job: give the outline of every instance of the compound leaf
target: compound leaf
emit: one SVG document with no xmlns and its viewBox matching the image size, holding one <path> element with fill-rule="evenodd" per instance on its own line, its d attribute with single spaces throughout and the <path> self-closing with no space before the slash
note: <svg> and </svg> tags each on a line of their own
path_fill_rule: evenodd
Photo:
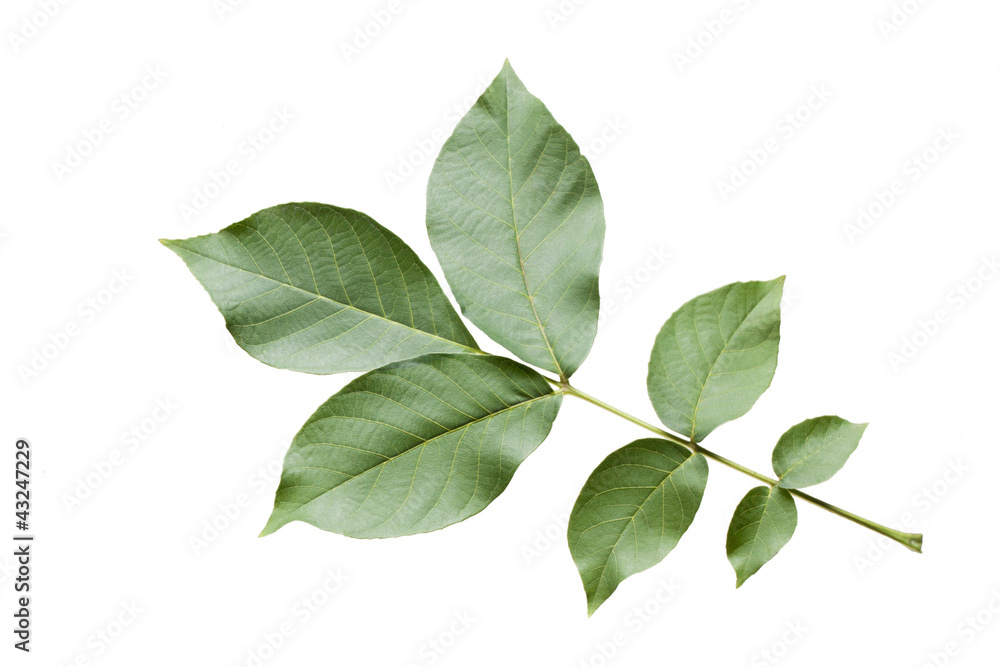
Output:
<svg viewBox="0 0 1000 667">
<path fill-rule="evenodd" d="M 474 351 L 477 345 L 429 270 L 403 241 L 363 213 L 322 204 L 300 203 L 265 209 L 214 234 L 182 240 L 163 240 L 164 244 L 178 254 L 206 289 L 226 319 L 227 327 L 238 344 L 256 359 L 275 367 L 319 374 L 370 370 L 387 363 L 431 353 Z"/>
<path fill-rule="evenodd" d="M 855 424 L 836 416 L 825 416 L 807 420 L 791 428 L 779 440 L 772 454 L 773 469 L 780 479 L 779 486 L 790 489 L 799 489 L 821 483 L 830 479 L 843 467 L 850 456 L 856 449 L 868 424 Z"/>
<path fill-rule="evenodd" d="M 596 334 L 599 306 L 598 273 L 602 255 L 605 226 L 602 200 L 592 169 L 567 131 L 557 123 L 543 103 L 526 89 L 508 62 L 495 80 L 460 123 L 442 149 L 431 174 L 427 196 L 427 226 L 431 242 L 464 314 L 490 337 L 527 362 L 567 378 L 584 362 Z"/>
<path fill-rule="evenodd" d="M 782 488 L 762 486 L 751 490 L 738 505 L 729 528 L 726 547 L 728 558 L 737 575 L 737 589 L 778 553 L 791 538 L 797 525 L 797 511 L 794 499 L 789 492 Z"/>
<path fill-rule="evenodd" d="M 676 545 L 693 520 L 702 500 L 708 477 L 708 466 L 704 457 L 666 440 L 652 438 L 637 440 L 609 455 L 594 471 L 585 484 L 571 512 L 568 531 L 569 546 L 581 576 L 588 601 L 588 612 L 592 615 L 626 578 L 659 563 Z"/>
<path fill-rule="evenodd" d="M 329 531 L 360 538 L 389 537 L 432 531 L 463 520 L 481 511 L 506 488 L 519 464 L 546 438 L 563 398 L 537 372 L 505 358 L 460 354 L 456 355 L 430 355 L 389 365 L 356 379 L 322 405 L 296 435 L 286 456 L 273 512 L 262 534 L 270 534 L 292 521 L 302 521 Z"/>
<path fill-rule="evenodd" d="M 769 386 L 776 368 L 780 333 L 780 305 L 784 281 L 782 277 L 769 282 L 735 283 L 695 298 L 682 306 L 669 318 L 657 336 L 650 359 L 647 386 L 650 399 L 661 421 L 670 428 L 699 443 L 717 427 L 746 413 Z"/>
</svg>

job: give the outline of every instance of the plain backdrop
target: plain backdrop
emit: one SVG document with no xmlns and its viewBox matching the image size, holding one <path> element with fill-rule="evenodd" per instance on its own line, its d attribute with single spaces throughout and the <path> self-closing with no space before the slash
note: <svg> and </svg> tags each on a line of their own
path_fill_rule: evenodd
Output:
<svg viewBox="0 0 1000 667">
<path fill-rule="evenodd" d="M 33 653 L 13 651 L 12 546 L 0 549 L 2 664 L 62 665 L 663 665 L 991 665 L 1000 648 L 1000 583 L 996 505 L 997 435 L 998 218 L 999 6 L 994 2 L 719 0 L 715 2 L 386 0 L 348 2 L 7 0 L 2 10 L 0 208 L 2 540 L 12 536 L 14 439 L 33 443 Z M 732 281 L 788 276 L 779 368 L 773 385 L 748 416 L 718 429 L 707 443 L 720 453 L 767 472 L 772 445 L 784 430 L 805 418 L 832 413 L 872 424 L 848 466 L 815 494 L 882 523 L 906 522 L 926 534 L 923 556 L 873 541 L 874 534 L 811 506 L 800 506 L 798 531 L 786 549 L 738 592 L 725 553 L 725 528 L 752 480 L 715 464 L 699 516 L 677 549 L 661 565 L 628 580 L 592 619 L 564 538 L 565 518 L 584 480 L 607 454 L 645 432 L 569 398 L 548 440 L 519 470 L 508 490 L 480 516 L 437 533 L 394 540 L 355 541 L 299 523 L 258 540 L 270 510 L 281 457 L 301 423 L 351 377 L 306 375 L 267 368 L 234 346 L 206 293 L 158 239 L 211 233 L 264 207 L 291 201 L 319 201 L 363 210 L 404 238 L 441 278 L 424 229 L 425 185 L 437 147 L 506 58 L 591 156 L 607 208 L 607 240 L 601 281 L 606 315 L 589 359 L 574 379 L 579 388 L 654 420 L 644 389 L 648 351 L 661 324 L 683 301 Z"/>
</svg>

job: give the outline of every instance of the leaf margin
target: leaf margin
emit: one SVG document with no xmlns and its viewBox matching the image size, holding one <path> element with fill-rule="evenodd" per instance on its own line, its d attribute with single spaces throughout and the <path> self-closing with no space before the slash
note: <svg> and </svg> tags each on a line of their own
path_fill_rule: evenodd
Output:
<svg viewBox="0 0 1000 667">
<path fill-rule="evenodd" d="M 775 486 L 762 485 L 751 489 L 742 499 L 735 510 L 728 529 L 726 545 L 727 557 L 736 574 L 737 579 L 736 588 L 738 589 L 764 566 L 773 559 L 784 546 L 788 544 L 794 534 L 798 522 L 797 506 L 791 493 L 786 489 Z M 786 533 L 777 532 L 778 526 L 772 521 L 777 533 L 777 547 L 768 555 L 753 562 L 754 552 L 752 546 L 749 555 L 737 554 L 737 550 L 743 548 L 747 543 L 735 544 L 736 534 L 743 530 L 755 525 L 753 544 L 756 544 L 764 519 L 768 514 L 768 509 L 775 498 L 780 499 L 773 504 L 777 506 L 783 503 L 785 507 L 780 509 L 791 518 L 785 528 Z M 756 513 L 759 508 L 760 513 L 756 520 L 738 523 L 738 518 L 752 511 Z M 762 490 L 767 496 L 764 505 L 750 507 Z"/>
<path fill-rule="evenodd" d="M 790 490 L 806 488 L 820 484 L 830 480 L 844 467 L 859 445 L 862 438 L 870 423 L 854 423 L 835 415 L 825 415 L 808 419 L 789 428 L 779 439 L 772 453 L 772 467 L 779 480 L 778 486 Z M 843 438 L 848 441 L 847 446 L 836 453 L 840 459 L 833 461 L 833 468 L 811 480 L 802 480 L 803 475 L 793 476 L 793 482 L 787 482 L 788 473 L 819 452 L 813 451 L 798 460 L 794 465 L 786 467 L 785 463 L 779 464 L 779 458 L 786 449 L 793 446 L 791 439 L 798 435 L 797 429 L 803 430 L 808 426 L 814 426 L 824 421 L 834 423 L 840 430 L 845 432 Z M 814 435 L 815 427 L 805 437 L 807 442 Z M 830 445 L 824 444 L 820 451 Z M 794 456 L 791 452 L 787 456 Z"/>
<path fill-rule="evenodd" d="M 567 539 L 587 597 L 588 616 L 592 616 L 613 594 L 624 581 L 659 564 L 678 544 L 693 522 L 703 499 L 709 476 L 709 467 L 706 459 L 703 455 L 663 438 L 650 437 L 635 440 L 609 454 L 591 473 L 581 490 L 571 512 L 567 530 Z M 582 555 L 579 554 L 582 535 L 601 523 L 581 526 L 581 514 L 589 503 L 597 496 L 617 490 L 628 490 L 635 487 L 622 487 L 593 491 L 594 487 L 600 488 L 598 480 L 607 472 L 625 464 L 618 465 L 617 460 L 635 451 L 643 452 L 666 458 L 663 450 L 682 459 L 671 471 L 656 471 L 665 473 L 665 477 L 646 498 L 628 521 L 638 546 L 638 534 L 635 530 L 635 519 L 654 495 L 658 491 L 679 472 L 682 471 L 686 482 L 689 470 L 694 475 L 693 504 L 689 518 L 682 512 L 676 535 L 665 537 L 668 544 L 664 549 L 664 534 L 660 535 L 657 552 L 638 563 L 636 567 L 609 584 L 609 589 L 601 594 L 601 585 L 604 581 L 610 559 L 604 564 L 601 577 L 593 589 L 589 588 L 585 576 L 586 561 L 602 550 Z M 615 545 L 619 544 L 627 529 L 615 539 Z M 635 561 L 640 561 L 637 545 Z M 661 451 L 645 448 L 658 447 Z"/>
<path fill-rule="evenodd" d="M 435 354 L 411 359 L 403 360 L 369 372 L 355 379 L 323 403 L 309 418 L 296 435 L 283 461 L 281 480 L 275 495 L 275 506 L 259 537 L 265 537 L 294 522 L 303 522 L 325 531 L 358 539 L 391 538 L 434 532 L 468 519 L 484 510 L 498 498 L 506 489 L 520 465 L 547 439 L 561 406 L 564 392 L 553 389 L 545 378 L 533 369 L 509 358 L 490 355 Z M 303 441 L 305 447 L 313 446 L 307 438 L 307 432 L 315 422 L 329 419 L 324 411 L 330 406 L 356 393 L 372 393 L 367 388 L 368 383 L 375 382 L 383 376 L 404 372 L 415 367 L 429 366 L 439 361 L 455 361 L 469 367 L 484 364 L 492 364 L 499 369 L 502 365 L 522 373 L 524 378 L 536 383 L 538 395 L 515 405 L 511 405 L 497 411 L 457 426 L 418 443 L 391 457 L 374 450 L 370 451 L 387 459 L 370 467 L 313 498 L 310 502 L 334 493 L 341 486 L 351 483 L 376 469 L 380 470 L 372 491 L 381 479 L 383 466 L 419 451 L 417 464 L 414 470 L 414 481 L 419 462 L 430 442 L 443 440 L 461 431 L 467 433 L 475 424 L 483 424 L 484 434 L 493 418 L 502 413 L 512 414 L 514 411 L 536 403 L 549 406 L 551 414 L 541 431 L 535 434 L 537 439 L 509 470 L 507 477 L 503 479 L 504 465 L 500 465 L 500 476 L 491 498 L 475 511 L 465 513 L 476 497 L 470 498 L 459 514 L 460 516 L 441 525 L 405 532 L 374 534 L 363 534 L 359 531 L 341 530 L 322 525 L 306 518 L 294 516 L 301 508 L 278 513 L 279 497 L 285 484 L 289 464 L 295 462 Z M 442 377 L 453 384 L 473 402 L 478 403 L 477 397 L 464 390 L 454 378 L 438 370 Z M 489 385 L 475 370 L 471 370 L 501 403 L 505 403 L 493 386 Z M 402 504 L 393 515 L 398 514 L 409 499 L 409 493 Z M 464 433 L 456 446 L 456 458 L 462 443 Z M 403 409 L 419 414 L 415 409 L 400 404 Z M 442 494 L 432 510 L 440 503 L 446 490 L 442 488 Z M 422 523 L 430 515 L 430 511 L 416 523 Z M 448 405 L 443 398 L 434 396 L 437 401 Z M 439 424 L 429 417 L 420 415 L 426 420 Z M 499 457 L 505 453 L 501 442 Z M 426 386 L 414 384 L 429 393 Z M 476 492 L 479 491 L 477 470 Z M 454 406 L 449 406 L 453 410 L 462 411 Z M 382 424 L 389 428 L 396 428 L 389 424 Z M 482 463 L 481 450 L 478 461 Z M 355 443 L 360 449 L 361 443 Z M 522 440 L 524 435 L 522 423 Z"/>
<path fill-rule="evenodd" d="M 350 372 L 366 372 L 392 362 L 436 352 L 455 352 L 482 353 L 473 336 L 459 316 L 437 278 L 411 247 L 400 237 L 363 212 L 344 207 L 314 202 L 290 202 L 262 209 L 215 232 L 181 239 L 159 239 L 160 243 L 172 251 L 181 259 L 223 317 L 226 327 L 235 343 L 254 359 L 273 368 L 322 375 Z M 412 321 L 409 325 L 393 318 L 354 306 L 347 294 L 348 304 L 325 295 L 317 284 L 315 292 L 296 285 L 285 270 L 287 282 L 234 265 L 197 250 L 210 243 L 220 244 L 225 236 L 236 238 L 234 230 L 241 227 L 255 231 L 268 244 L 279 264 L 283 266 L 281 258 L 271 244 L 274 239 L 267 239 L 256 226 L 261 218 L 271 216 L 282 221 L 299 242 L 305 262 L 316 280 L 312 261 L 293 227 L 280 213 L 290 209 L 304 212 L 329 236 L 333 262 L 340 276 L 340 269 L 329 225 L 344 223 L 354 230 L 359 246 L 363 244 L 353 224 L 358 224 L 379 235 L 388 247 L 402 277 L 412 318 L 414 301 L 409 298 L 409 286 L 399 262 L 401 258 L 411 262 L 426 290 L 426 302 L 420 305 L 441 314 L 452 334 L 451 338 L 429 329 Z M 267 347 L 283 339 L 257 344 L 246 342 L 236 330 L 255 325 L 238 322 L 235 312 L 243 303 L 230 307 L 225 305 L 221 295 L 234 290 L 220 290 L 195 270 L 195 262 L 206 262 L 256 276 L 253 281 L 262 278 L 278 285 L 275 290 L 301 292 L 340 309 L 335 314 L 346 311 L 366 317 L 356 328 L 371 318 L 386 325 L 383 335 L 396 327 L 413 332 L 403 342 L 414 336 L 428 339 L 422 354 L 387 354 L 374 361 L 356 362 L 350 361 L 369 352 L 375 344 L 356 354 L 337 361 L 337 366 L 286 365 L 268 356 Z M 246 250 L 247 257 L 260 269 L 252 252 Z M 288 334 L 286 338 L 301 334 L 310 326 Z M 321 217 L 321 213 L 340 217 L 336 221 Z M 377 290 L 378 279 L 372 267 L 371 274 Z M 314 346 L 332 343 L 333 337 Z M 346 293 L 346 286 L 341 277 L 341 284 Z M 432 345 L 438 348 L 426 351 Z"/>
<path fill-rule="evenodd" d="M 577 371 L 589 354 L 596 336 L 600 309 L 599 273 L 602 261 L 606 225 L 602 195 L 588 158 L 580 152 L 579 146 L 565 127 L 559 123 L 543 101 L 528 90 L 507 59 L 498 74 L 472 107 L 460 120 L 442 147 L 433 167 L 427 186 L 427 228 L 432 247 L 443 269 L 447 281 L 463 315 L 488 336 L 524 362 L 558 375 L 565 382 Z M 458 154 L 472 173 L 488 188 L 501 195 L 474 170 L 458 147 L 460 134 L 478 113 L 484 113 L 492 120 L 489 109 L 495 106 L 492 99 L 496 88 L 504 87 L 505 115 L 509 132 L 510 113 L 509 96 L 513 86 L 539 108 L 539 112 L 566 140 L 569 153 L 576 158 L 573 164 L 581 164 L 596 206 L 596 222 L 593 231 L 597 238 L 591 275 L 585 277 L 591 284 L 587 303 L 569 324 L 575 323 L 586 311 L 590 313 L 592 321 L 585 333 L 579 324 L 564 327 L 563 332 L 575 328 L 577 335 L 582 331 L 585 341 L 582 351 L 570 359 L 559 353 L 557 341 L 551 341 L 548 329 L 552 311 L 543 319 L 539 312 L 538 287 L 534 293 L 529 283 L 516 222 L 516 211 L 511 212 L 521 278 L 538 337 L 534 342 L 542 344 L 545 354 L 531 352 L 536 346 L 515 343 L 513 339 L 518 334 L 507 324 L 507 332 L 492 323 L 478 311 L 489 308 L 468 296 L 458 277 L 463 271 L 478 275 L 467 267 L 453 260 L 446 248 L 447 242 L 438 236 L 439 223 L 434 214 L 436 210 L 438 182 L 447 157 L 452 154 Z M 515 207 L 514 201 L 527 182 L 515 193 L 510 158 L 510 136 L 507 136 L 509 191 L 511 208 Z M 490 239 L 475 239 L 449 218 L 450 222 L 477 244 L 485 248 Z M 494 162 L 499 162 L 476 132 L 479 144 Z M 555 309 L 571 289 L 565 289 L 551 310 Z M 577 287 L 581 279 L 582 269 L 573 279 L 572 287 Z M 541 213 L 541 209 L 525 227 L 532 225 Z M 471 202 L 470 195 L 464 192 L 459 196 Z M 497 305 L 493 313 L 504 315 Z M 582 346 L 578 343 L 567 349 L 574 350 Z M 554 272 L 543 280 L 542 285 L 552 277 Z M 474 206 L 490 216 L 494 217 L 479 206 Z M 509 319 L 519 319 L 511 315 Z"/>
<path fill-rule="evenodd" d="M 697 443 L 701 442 L 717 428 L 748 413 L 771 386 L 776 371 L 780 346 L 781 304 L 786 276 L 782 275 L 770 281 L 739 281 L 725 285 L 690 299 L 671 314 L 657 333 L 650 355 L 647 373 L 647 393 L 660 421 L 669 428 Z M 752 314 L 768 299 L 775 301 L 773 305 L 774 325 L 772 331 L 761 345 L 773 342 L 773 360 L 767 381 L 753 399 L 738 409 L 738 413 L 704 429 L 698 429 L 698 414 L 703 406 L 706 386 L 720 360 L 724 357 L 733 338 L 737 336 Z M 697 342 L 707 362 L 711 361 L 711 367 L 705 378 L 699 378 L 683 351 L 677 333 L 677 325 L 680 319 L 698 308 L 725 292 L 724 300 L 736 290 L 744 290 L 768 287 L 730 336 L 714 361 L 708 358 L 698 332 L 696 318 L 692 315 L 692 325 L 695 331 Z M 663 347 L 672 352 L 668 336 L 671 332 L 686 366 L 692 377 L 700 387 L 696 404 L 691 402 L 671 379 L 664 360 Z M 675 394 L 685 400 L 695 412 L 690 416 L 686 415 L 670 404 L 665 385 L 669 385 Z M 689 427 L 682 424 L 678 416 L 688 421 Z M 661 381 L 658 375 L 662 375 L 665 382 Z M 751 372 L 757 368 L 746 369 Z"/>
</svg>

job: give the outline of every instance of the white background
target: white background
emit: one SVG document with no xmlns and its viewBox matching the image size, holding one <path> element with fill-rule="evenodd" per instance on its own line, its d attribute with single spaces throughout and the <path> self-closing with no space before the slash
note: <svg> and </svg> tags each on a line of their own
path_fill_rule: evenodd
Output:
<svg viewBox="0 0 1000 667">
<path fill-rule="evenodd" d="M 996 521 L 998 280 L 977 282 L 1000 248 L 996 200 L 1000 57 L 996 37 L 1000 6 L 991 1 L 904 3 L 912 14 L 894 14 L 891 0 L 660 3 L 592 0 L 559 15 L 558 2 L 409 0 L 371 42 L 349 58 L 343 49 L 388 2 L 247 1 L 222 14 L 211 0 L 151 3 L 104 0 L 61 3 L 47 20 L 36 0 L 6 0 L 0 20 L 3 149 L 0 164 L 0 298 L 3 308 L 1 539 L 13 533 L 13 442 L 24 436 L 34 445 L 34 650 L 29 657 L 12 649 L 11 548 L 1 550 L 3 665 L 243 665 L 287 621 L 295 632 L 265 665 L 887 665 L 922 665 L 956 643 L 936 664 L 992 665 L 1000 648 L 1000 614 L 984 610 L 978 632 L 966 622 L 1000 593 Z M 749 415 L 716 431 L 708 445 L 763 472 L 779 434 L 807 417 L 831 413 L 872 424 L 847 468 L 815 494 L 881 522 L 896 523 L 908 514 L 926 536 L 924 556 L 872 543 L 873 534 L 811 506 L 801 506 L 798 532 L 783 552 L 737 592 L 724 540 L 732 510 L 753 481 L 715 465 L 698 520 L 666 562 L 627 581 L 591 620 L 561 526 L 581 484 L 605 455 L 644 432 L 569 398 L 547 442 L 525 463 L 504 495 L 480 516 L 440 532 L 390 541 L 356 541 L 299 524 L 259 540 L 277 481 L 271 472 L 300 424 L 349 378 L 309 376 L 266 368 L 235 347 L 202 287 L 158 240 L 213 232 L 266 206 L 292 201 L 319 201 L 361 209 L 401 235 L 441 277 L 424 230 L 424 188 L 431 164 L 419 147 L 445 134 L 506 58 L 590 154 L 606 203 L 608 228 L 601 287 L 608 313 L 589 359 L 574 379 L 579 387 L 652 420 L 644 388 L 649 347 L 666 317 L 688 298 L 735 280 L 788 278 L 780 363 L 773 386 Z M 770 139 L 778 149 L 724 201 L 718 186 Z M 860 236 L 844 230 L 898 178 L 905 190 Z M 181 212 L 231 159 L 242 168 L 196 215 Z M 251 161 L 243 143 L 266 128 L 277 108 L 295 116 Z M 205 522 L 228 523 L 221 508 L 243 499 L 239 515 L 213 537 Z M 386 183 L 403 161 L 419 163 L 401 184 Z M 330 596 L 321 587 L 336 570 L 349 579 Z M 307 617 L 295 604 L 308 595 L 326 601 Z M 69 173 L 57 166 L 76 150 L 89 153 Z M 939 310 L 946 321 L 928 337 L 918 332 Z M 915 337 L 920 347 L 901 363 L 890 358 Z M 691 39 L 704 45 L 689 64 L 678 59 Z M 104 120 L 111 129 L 91 151 L 85 144 Z M 667 603 L 656 599 L 663 581 L 678 589 Z M 951 128 L 947 152 L 934 150 L 935 137 Z M 119 451 L 107 480 L 92 475 Z M 954 291 L 967 284 L 978 292 L 969 300 Z M 924 151 L 935 163 L 912 171 Z M 786 113 L 805 119 L 789 133 Z"/>
</svg>

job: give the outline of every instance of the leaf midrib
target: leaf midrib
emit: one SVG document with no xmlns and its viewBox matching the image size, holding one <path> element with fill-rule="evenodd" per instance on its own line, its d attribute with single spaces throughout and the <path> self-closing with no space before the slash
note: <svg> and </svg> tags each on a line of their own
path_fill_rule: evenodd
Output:
<svg viewBox="0 0 1000 667">
<path fill-rule="evenodd" d="M 482 350 L 442 337 L 438 335 L 375 313 L 364 310 L 350 304 L 342 303 L 325 295 L 310 291 L 289 283 L 283 282 L 272 277 L 223 262 L 215 258 L 176 244 L 172 241 L 166 241 L 167 244 L 184 252 L 189 253 L 223 266 L 264 279 L 273 283 L 336 305 L 340 307 L 393 325 L 402 327 L 419 333 L 431 338 L 445 342 L 475 354 L 485 354 Z"/>
<path fill-rule="evenodd" d="M 825 453 L 832 447 L 842 440 L 851 440 L 851 436 L 845 435 L 840 428 L 831 438 L 830 434 L 831 428 L 835 425 L 831 422 L 824 423 L 825 429 L 824 438 L 819 447 L 807 453 L 804 451 L 807 445 L 809 439 L 815 432 L 818 425 L 814 425 L 808 434 L 802 436 L 797 453 L 793 448 L 793 453 L 797 454 L 797 460 L 782 473 L 779 477 L 779 484 L 785 481 L 788 475 L 804 464 L 807 467 L 811 466 L 810 461 L 816 456 Z"/>
<path fill-rule="evenodd" d="M 355 475 L 348 476 L 345 480 L 327 489 L 316 497 L 300 505 L 289 514 L 297 513 L 312 503 L 325 497 L 340 487 L 364 476 L 377 469 L 381 468 L 395 460 L 429 444 L 438 439 L 469 428 L 478 423 L 489 420 L 497 416 L 531 404 L 537 401 L 548 399 L 558 396 L 561 392 L 551 392 L 551 393 L 540 396 L 509 406 L 475 419 L 459 426 L 445 431 L 431 438 L 419 442 L 398 454 L 394 455 Z M 389 426 L 382 422 L 377 422 L 385 426 Z M 344 414 L 344 418 L 352 418 Z M 310 443 L 316 445 L 321 443 Z M 370 453 L 377 453 L 366 450 Z"/>
<path fill-rule="evenodd" d="M 533 293 L 529 285 L 524 263 L 524 258 L 520 242 L 520 236 L 518 232 L 515 199 L 521 192 L 515 192 L 513 182 L 510 117 L 511 108 L 510 99 L 511 89 L 509 75 L 505 82 L 505 122 L 506 130 L 505 135 L 508 157 L 508 168 L 511 214 L 511 223 L 513 228 L 515 245 L 517 252 L 520 271 L 525 287 L 526 296 L 546 347 L 555 365 L 555 369 L 561 380 L 566 381 L 566 375 L 547 336 L 546 330 L 538 313 L 534 300 Z"/>
<path fill-rule="evenodd" d="M 768 296 L 775 290 L 773 286 L 747 314 L 730 337 L 726 341 L 722 349 L 719 353 L 702 383 L 692 417 L 691 439 L 695 442 L 697 431 L 697 421 L 698 413 L 703 403 L 703 399 L 707 385 L 713 374 L 715 368 L 727 351 L 730 344 L 737 336 L 756 310 L 757 310 Z M 692 318 L 695 323 L 695 329 L 697 334 L 696 319 Z"/>
<path fill-rule="evenodd" d="M 838 435 L 828 439 L 829 431 L 828 425 L 825 433 L 823 437 L 824 439 L 817 448 L 809 452 L 805 451 L 809 436 L 811 436 L 815 429 L 811 430 L 809 434 L 803 435 L 797 452 L 793 450 L 795 457 L 794 462 L 789 466 L 785 470 L 780 476 L 781 481 L 801 465 L 808 465 L 808 461 L 813 457 L 823 453 L 831 446 L 844 436 Z"/>
<path fill-rule="evenodd" d="M 777 554 L 770 554 L 766 544 L 760 538 L 761 529 L 765 518 L 768 518 L 768 509 L 770 506 L 777 487 L 771 487 L 767 492 L 767 496 L 763 504 L 760 509 L 760 516 L 755 520 L 750 523 L 745 527 L 753 529 L 753 541 L 744 541 L 740 547 L 746 546 L 749 542 L 749 549 L 742 565 L 742 572 L 738 572 L 738 575 L 743 575 L 743 581 L 746 581 L 753 573 L 748 573 L 751 568 L 751 563 L 755 548 L 759 542 L 769 555 L 768 560 Z M 773 525 L 776 525 L 773 519 L 769 519 Z"/>
<path fill-rule="evenodd" d="M 666 483 L 672 479 L 673 475 L 682 470 L 683 468 L 694 460 L 697 454 L 691 454 L 674 469 L 666 473 L 664 479 L 659 483 L 648 493 L 646 497 L 637 507 L 637 511 L 629 516 L 627 526 L 621 530 L 612 547 L 601 569 L 601 575 L 598 581 L 598 586 L 606 580 L 607 569 L 611 561 L 611 557 L 615 552 L 623 537 L 628 526 L 632 526 L 636 517 L 640 513 L 642 509 L 656 493 L 662 489 Z M 663 538 L 663 533 L 661 530 L 660 538 L 661 542 Z M 595 588 L 595 596 L 597 592 Z"/>
</svg>

